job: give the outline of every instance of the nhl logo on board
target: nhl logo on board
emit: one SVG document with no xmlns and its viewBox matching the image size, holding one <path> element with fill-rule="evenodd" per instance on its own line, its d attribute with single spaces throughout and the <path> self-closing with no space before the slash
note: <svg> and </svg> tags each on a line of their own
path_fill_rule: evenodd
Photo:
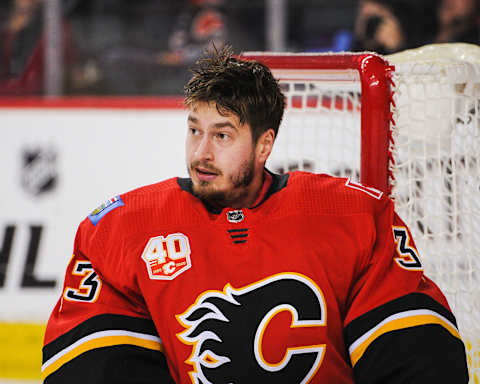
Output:
<svg viewBox="0 0 480 384">
<path fill-rule="evenodd" d="M 244 214 L 242 210 L 234 210 L 232 211 L 228 211 L 227 214 L 227 220 L 231 223 L 238 223 L 244 220 Z"/>
<path fill-rule="evenodd" d="M 45 146 L 37 146 L 39 147 L 24 149 L 23 152 L 23 166 L 21 180 L 23 188 L 30 194 L 36 196 L 40 195 L 46 192 L 51 191 L 55 188 L 58 180 L 57 166 L 56 162 L 57 154 L 55 150 L 51 147 Z"/>
</svg>

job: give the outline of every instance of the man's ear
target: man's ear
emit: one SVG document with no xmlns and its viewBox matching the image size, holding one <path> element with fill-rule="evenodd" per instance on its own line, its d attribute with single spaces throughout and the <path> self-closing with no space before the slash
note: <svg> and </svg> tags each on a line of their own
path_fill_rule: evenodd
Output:
<svg viewBox="0 0 480 384">
<path fill-rule="evenodd" d="M 273 129 L 268 129 L 260 135 L 257 141 L 256 148 L 257 159 L 263 162 L 266 162 L 273 148 L 275 138 L 275 134 Z"/>
</svg>

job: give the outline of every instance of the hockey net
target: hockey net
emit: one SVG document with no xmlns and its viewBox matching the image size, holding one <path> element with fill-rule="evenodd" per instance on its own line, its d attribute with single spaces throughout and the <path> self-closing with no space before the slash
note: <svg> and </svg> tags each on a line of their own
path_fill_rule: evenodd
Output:
<svg viewBox="0 0 480 384">
<path fill-rule="evenodd" d="M 308 54 L 247 53 L 243 55 L 265 62 L 280 81 L 287 100 L 287 110 L 268 167 L 278 173 L 298 169 L 349 177 L 387 192 L 395 202 L 396 211 L 410 227 L 423 262 L 426 274 L 440 286 L 457 318 L 460 331 L 466 345 L 470 374 L 470 383 L 480 383 L 480 105 L 480 47 L 468 44 L 445 44 L 427 46 L 385 57 L 370 53 Z"/>
</svg>

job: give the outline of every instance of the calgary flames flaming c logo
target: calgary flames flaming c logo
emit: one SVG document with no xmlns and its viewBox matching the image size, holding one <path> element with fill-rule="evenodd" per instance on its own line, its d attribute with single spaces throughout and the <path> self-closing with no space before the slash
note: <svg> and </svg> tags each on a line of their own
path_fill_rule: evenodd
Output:
<svg viewBox="0 0 480 384">
<path fill-rule="evenodd" d="M 199 384 L 232 383 L 308 383 L 320 367 L 325 351 L 325 346 L 321 341 L 325 340 L 326 306 L 321 290 L 313 281 L 302 275 L 291 273 L 283 273 L 268 278 L 242 288 L 236 289 L 228 283 L 222 291 L 207 291 L 198 296 L 196 302 L 176 318 L 186 330 L 176 335 L 181 342 L 191 346 L 193 352 L 185 362 L 193 367 L 190 376 L 193 383 Z"/>
</svg>

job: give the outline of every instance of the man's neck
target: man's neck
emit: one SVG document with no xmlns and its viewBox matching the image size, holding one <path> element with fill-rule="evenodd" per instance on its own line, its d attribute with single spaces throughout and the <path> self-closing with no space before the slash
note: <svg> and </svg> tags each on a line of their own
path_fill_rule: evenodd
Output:
<svg viewBox="0 0 480 384">
<path fill-rule="evenodd" d="M 248 206 L 250 207 L 254 207 L 261 203 L 264 199 L 272 183 L 272 176 L 264 169 L 262 177 L 263 178 L 262 185 L 258 193 L 256 198 L 253 202 L 253 203 Z"/>
<path fill-rule="evenodd" d="M 272 181 L 271 175 L 264 169 L 261 173 L 259 173 L 257 178 L 253 180 L 251 184 L 248 192 L 243 199 L 239 200 L 236 204 L 232 204 L 231 207 L 237 209 L 246 208 L 250 208 L 255 206 L 259 204 L 264 198 L 267 193 Z"/>
</svg>

